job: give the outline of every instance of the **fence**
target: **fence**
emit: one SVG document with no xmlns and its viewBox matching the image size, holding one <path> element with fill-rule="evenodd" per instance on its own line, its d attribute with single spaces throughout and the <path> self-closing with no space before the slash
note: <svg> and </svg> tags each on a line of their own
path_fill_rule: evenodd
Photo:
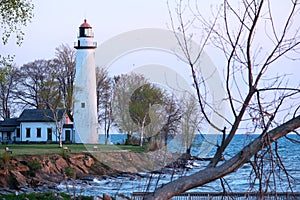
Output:
<svg viewBox="0 0 300 200">
<path fill-rule="evenodd" d="M 246 200 L 244 199 L 251 200 L 263 199 L 266 200 L 293 200 L 300 199 L 300 193 L 288 193 L 290 192 L 282 193 L 263 193 L 265 194 L 257 193 L 225 193 L 227 194 L 221 193 L 200 193 L 196 192 L 198 193 L 184 193 L 171 198 L 173 200 L 223 200 L 227 199 L 240 200 Z M 150 193 L 148 193 L 136 192 L 132 194 L 132 199 L 137 200 L 142 200 L 145 195 Z"/>
</svg>

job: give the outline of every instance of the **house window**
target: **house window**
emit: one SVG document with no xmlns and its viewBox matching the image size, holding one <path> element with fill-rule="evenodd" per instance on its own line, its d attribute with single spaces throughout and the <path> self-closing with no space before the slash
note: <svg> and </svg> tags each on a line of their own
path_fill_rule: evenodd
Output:
<svg viewBox="0 0 300 200">
<path fill-rule="evenodd" d="M 16 137 L 19 138 L 20 138 L 20 134 L 21 136 L 20 132 L 20 128 L 17 128 L 17 130 Z"/>
<path fill-rule="evenodd" d="M 83 101 L 81 104 L 81 108 L 85 108 L 85 103 Z"/>
<path fill-rule="evenodd" d="M 30 138 L 30 128 L 26 128 L 26 138 Z"/>
<path fill-rule="evenodd" d="M 52 128 L 47 128 L 47 139 L 48 141 L 52 141 Z"/>
<path fill-rule="evenodd" d="M 37 128 L 37 138 L 41 138 L 41 128 Z"/>
</svg>

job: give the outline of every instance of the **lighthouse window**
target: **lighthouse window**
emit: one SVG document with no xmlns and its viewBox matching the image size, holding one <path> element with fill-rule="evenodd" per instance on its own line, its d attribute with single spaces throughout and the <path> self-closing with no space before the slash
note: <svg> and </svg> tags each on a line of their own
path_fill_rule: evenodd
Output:
<svg viewBox="0 0 300 200">
<path fill-rule="evenodd" d="M 81 103 L 81 108 L 85 108 L 85 103 Z"/>
<path fill-rule="evenodd" d="M 92 29 L 88 28 L 86 28 L 85 31 L 85 36 L 92 36 Z"/>
</svg>

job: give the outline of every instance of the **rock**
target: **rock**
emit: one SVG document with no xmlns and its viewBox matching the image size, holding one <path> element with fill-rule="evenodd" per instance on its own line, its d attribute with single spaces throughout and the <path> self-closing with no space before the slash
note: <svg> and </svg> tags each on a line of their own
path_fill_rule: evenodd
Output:
<svg viewBox="0 0 300 200">
<path fill-rule="evenodd" d="M 34 190 L 37 191 L 41 192 L 45 191 L 49 191 L 49 187 L 45 185 L 43 185 L 38 187 Z"/>
<path fill-rule="evenodd" d="M 21 193 L 25 193 L 28 194 L 29 193 L 33 193 L 34 191 L 34 189 L 32 188 L 25 187 L 21 187 L 20 190 Z"/>
<path fill-rule="evenodd" d="M 67 164 L 66 160 L 61 157 L 60 157 L 55 161 L 55 165 L 59 172 L 60 172 L 66 168 L 68 167 L 68 162 Z"/>
<path fill-rule="evenodd" d="M 11 194 L 15 192 L 15 190 L 8 188 L 0 188 L 0 194 Z"/>
<path fill-rule="evenodd" d="M 17 165 L 17 170 L 20 172 L 29 172 L 30 170 L 28 166 L 22 164 L 18 164 L 20 165 Z"/>
<path fill-rule="evenodd" d="M 28 165 L 28 162 L 25 160 L 20 160 L 19 162 L 24 165 Z"/>
<path fill-rule="evenodd" d="M 84 164 L 82 160 L 77 160 L 76 158 L 72 157 L 71 159 L 70 157 L 70 161 L 72 166 L 73 167 L 75 168 L 77 173 L 79 172 L 80 173 L 89 174 L 89 170 L 87 168 Z"/>
<path fill-rule="evenodd" d="M 16 180 L 18 182 L 18 186 L 25 187 L 29 186 L 28 185 L 26 179 L 19 171 L 15 170 L 11 170 L 10 173 Z"/>
<path fill-rule="evenodd" d="M 84 154 L 74 154 L 74 156 L 73 154 L 71 158 L 78 160 L 83 160 L 85 156 Z"/>
<path fill-rule="evenodd" d="M 57 161 L 54 161 L 54 163 L 49 160 L 45 160 L 45 162 L 43 162 L 43 166 L 41 170 L 43 172 L 49 174 L 54 174 L 61 173 L 57 168 L 55 162 Z"/>
<path fill-rule="evenodd" d="M 6 169 L 0 169 L 0 175 L 8 175 L 9 171 Z"/>
<path fill-rule="evenodd" d="M 116 200 L 129 200 L 132 199 L 122 194 L 118 194 L 116 198 Z"/>
<path fill-rule="evenodd" d="M 106 194 L 103 194 L 103 200 L 112 200 L 112 197 Z"/>
<path fill-rule="evenodd" d="M 89 156 L 84 160 L 85 165 L 88 167 L 90 167 L 95 163 L 93 158 Z"/>
</svg>

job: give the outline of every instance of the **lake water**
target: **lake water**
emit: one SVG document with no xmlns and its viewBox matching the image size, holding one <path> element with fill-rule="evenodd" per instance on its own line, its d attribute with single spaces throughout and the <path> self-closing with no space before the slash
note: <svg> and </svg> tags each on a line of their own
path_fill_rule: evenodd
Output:
<svg viewBox="0 0 300 200">
<path fill-rule="evenodd" d="M 100 180 L 95 178 L 89 181 L 78 181 L 75 188 L 78 194 L 96 196 L 100 196 L 104 193 L 114 196 L 118 194 L 124 194 L 129 196 L 134 192 L 140 192 L 153 191 L 155 187 L 157 187 L 172 180 L 179 178 L 179 177 L 192 174 L 204 168 L 209 163 L 206 161 L 196 161 L 190 165 L 192 168 L 188 170 L 178 170 L 172 175 L 171 173 L 159 174 L 140 173 L 144 177 L 137 176 L 115 177 L 109 177 Z M 294 143 L 284 138 L 280 138 L 277 148 L 286 169 L 290 175 L 290 182 L 294 192 L 300 192 L 300 170 L 299 166 L 300 162 L 300 147 L 299 143 Z M 246 164 L 237 171 L 225 177 L 227 185 L 226 187 L 228 192 L 253 192 L 258 191 L 259 185 L 257 181 L 250 186 L 249 181 L 254 179 L 249 176 L 252 169 L 251 164 Z M 234 139 L 230 145 L 224 155 L 226 159 L 238 152 L 258 135 L 236 135 Z M 287 179 L 282 169 L 277 168 L 274 169 L 276 176 L 270 178 L 271 182 L 276 181 L 276 187 L 273 183 L 268 191 L 287 192 L 292 191 L 289 187 Z M 222 188 L 219 180 L 218 180 L 201 187 L 192 189 L 188 192 L 222 192 Z M 110 141 L 115 144 L 124 142 L 126 137 L 125 135 L 119 134 L 112 134 L 110 137 Z M 198 135 L 194 140 L 194 147 L 191 154 L 198 155 L 199 144 L 206 139 Z M 265 169 L 269 170 L 273 170 L 270 163 L 266 162 Z M 296 135 L 288 135 L 291 138 L 300 140 L 300 137 Z M 65 184 L 62 184 L 57 187 L 61 190 L 65 190 Z M 207 156 L 213 155 L 214 149 L 213 147 Z M 70 188 L 74 187 L 70 183 Z M 280 164 L 279 160 L 276 162 Z"/>
</svg>

